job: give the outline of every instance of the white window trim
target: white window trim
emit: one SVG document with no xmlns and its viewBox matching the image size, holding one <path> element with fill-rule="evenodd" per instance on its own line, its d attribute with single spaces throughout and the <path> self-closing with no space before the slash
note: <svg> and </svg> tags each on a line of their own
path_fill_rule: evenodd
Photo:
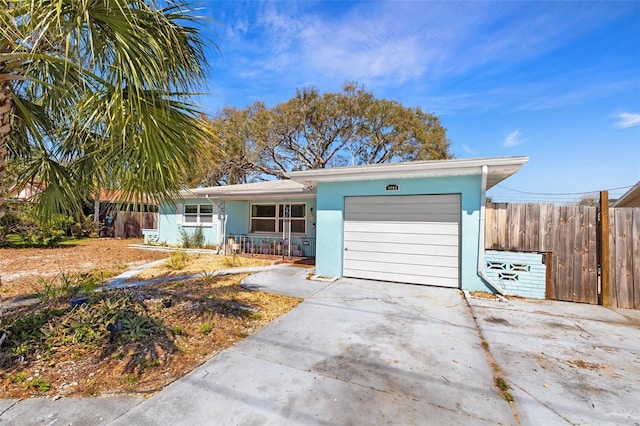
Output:
<svg viewBox="0 0 640 426">
<path fill-rule="evenodd" d="M 195 204 L 189 204 L 179 205 L 180 208 L 178 216 L 179 223 L 183 227 L 196 227 L 200 226 L 205 227 L 212 227 L 214 222 L 214 216 L 216 212 L 215 206 L 208 204 Z M 210 205 L 212 209 L 211 213 L 204 213 L 211 216 L 211 222 L 201 222 L 201 206 Z M 186 206 L 197 206 L 197 213 L 193 214 L 193 213 L 186 214 Z M 196 222 L 187 222 L 187 216 L 191 217 L 196 216 Z"/>
<path fill-rule="evenodd" d="M 292 235 L 303 236 L 307 234 L 307 203 L 292 202 L 290 203 L 271 203 L 265 202 L 263 203 L 251 203 L 249 215 L 249 233 L 256 235 L 266 235 L 264 236 L 282 235 L 283 230 L 279 228 L 279 224 L 282 219 L 279 215 L 280 207 L 282 205 L 304 205 L 304 217 L 292 218 L 292 220 L 304 221 L 304 232 L 291 232 Z M 255 219 L 262 220 L 271 220 L 275 221 L 275 227 L 276 231 L 272 232 L 266 231 L 251 231 L 252 221 L 254 218 L 252 214 L 253 210 L 253 206 L 271 206 L 275 205 L 276 216 L 272 218 L 260 217 L 255 217 Z"/>
</svg>

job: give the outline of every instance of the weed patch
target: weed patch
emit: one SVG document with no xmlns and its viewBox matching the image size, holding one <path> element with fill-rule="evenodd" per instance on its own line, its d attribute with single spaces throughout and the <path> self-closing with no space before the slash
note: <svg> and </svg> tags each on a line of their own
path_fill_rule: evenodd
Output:
<svg viewBox="0 0 640 426">
<path fill-rule="evenodd" d="M 189 264 L 191 259 L 187 253 L 183 251 L 176 251 L 171 253 L 171 254 L 165 263 L 166 267 L 172 270 L 181 270 L 185 268 Z"/>
<path fill-rule="evenodd" d="M 185 374 L 208 357 L 245 337 L 298 303 L 296 299 L 244 290 L 238 284 L 243 275 L 217 277 L 213 280 L 199 279 L 90 294 L 85 303 L 71 307 L 68 299 L 58 297 L 47 301 L 6 312 L 0 325 L 0 333 L 8 333 L 0 354 L 0 398 L 20 398 L 52 393 L 59 395 L 99 395 L 105 393 L 131 392 L 152 393 Z"/>
<path fill-rule="evenodd" d="M 509 384 L 501 377 L 495 377 L 494 382 L 496 386 L 501 392 L 504 398 L 507 402 L 513 402 L 513 397 L 509 391 L 511 388 Z"/>
</svg>

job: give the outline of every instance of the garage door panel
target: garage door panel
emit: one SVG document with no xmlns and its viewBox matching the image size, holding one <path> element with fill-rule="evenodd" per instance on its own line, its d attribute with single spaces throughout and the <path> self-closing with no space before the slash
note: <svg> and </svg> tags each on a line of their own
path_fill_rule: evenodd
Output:
<svg viewBox="0 0 640 426">
<path fill-rule="evenodd" d="M 427 195 L 395 195 L 365 196 L 345 197 L 345 206 L 349 207 L 351 206 L 363 204 L 385 204 L 389 202 L 389 198 L 393 198 L 393 204 L 399 204 L 404 203 L 409 204 L 424 203 L 425 201 L 430 204 L 459 204 L 455 198 L 460 194 L 431 194 Z"/>
<path fill-rule="evenodd" d="M 395 274 L 407 274 L 429 276 L 443 278 L 450 277 L 457 271 L 457 265 L 453 267 L 432 265 L 413 265 L 382 262 L 377 262 L 362 260 L 350 260 L 348 269 L 366 271 L 377 271 Z"/>
<path fill-rule="evenodd" d="M 372 207 L 375 207 L 375 211 L 380 214 L 388 214 L 397 213 L 399 207 L 405 212 L 415 214 L 421 216 L 431 214 L 441 214 L 446 213 L 453 214 L 457 213 L 458 205 L 454 203 L 447 203 L 426 205 L 418 202 L 414 203 L 398 203 L 394 202 L 394 204 L 365 203 L 348 206 L 350 213 L 363 213 L 370 212 Z"/>
<path fill-rule="evenodd" d="M 458 262 L 457 256 L 427 256 L 411 253 L 391 253 L 379 252 L 357 251 L 347 250 L 344 254 L 345 261 L 359 261 L 380 263 L 382 264 L 387 263 L 400 266 L 404 268 L 411 267 L 418 264 L 426 266 L 438 266 L 450 268 L 458 268 Z"/>
<path fill-rule="evenodd" d="M 403 273 L 404 274 L 383 272 L 375 272 L 367 270 L 345 270 L 344 276 L 385 281 L 409 283 L 414 284 L 428 285 L 457 288 L 458 286 L 458 278 L 433 277 Z"/>
<path fill-rule="evenodd" d="M 361 251 L 366 253 L 377 252 L 388 253 L 386 252 L 397 253 L 403 253 L 427 256 L 443 256 L 458 257 L 458 248 L 457 244 L 453 244 L 446 246 L 439 244 L 429 245 L 431 244 L 410 244 L 394 243 L 379 241 L 372 242 L 358 241 L 350 241 L 348 247 L 348 252 L 357 252 Z"/>
<path fill-rule="evenodd" d="M 450 213 L 436 213 L 428 215 L 424 215 L 421 217 L 415 214 L 402 211 L 403 212 L 390 213 L 383 215 L 376 213 L 367 212 L 350 214 L 346 220 L 353 221 L 378 222 L 383 221 L 413 222 L 426 221 L 443 223 L 450 222 L 458 217 L 458 215 L 454 215 Z M 400 206 L 395 208 L 396 210 L 401 207 Z"/>
<path fill-rule="evenodd" d="M 443 195 L 379 196 L 345 197 L 344 245 L 345 249 L 343 275 L 353 277 L 453 287 L 459 286 L 460 194 L 445 194 Z"/>
<path fill-rule="evenodd" d="M 349 247 L 349 243 L 352 241 L 367 242 L 382 242 L 393 243 L 416 244 L 427 244 L 449 246 L 458 246 L 458 235 L 434 235 L 430 236 L 421 234 L 402 234 L 396 233 L 376 234 L 364 232 L 359 232 L 357 233 L 345 233 L 345 243 L 345 247 Z"/>
<path fill-rule="evenodd" d="M 455 223 L 414 222 L 345 222 L 344 229 L 345 233 L 357 232 L 381 234 L 392 233 L 406 234 L 427 235 L 458 235 L 459 231 L 459 226 Z"/>
</svg>

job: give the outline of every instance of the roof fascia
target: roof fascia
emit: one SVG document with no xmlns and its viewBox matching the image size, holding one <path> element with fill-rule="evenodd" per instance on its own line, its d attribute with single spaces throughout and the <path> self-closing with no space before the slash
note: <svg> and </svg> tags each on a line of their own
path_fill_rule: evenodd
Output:
<svg viewBox="0 0 640 426">
<path fill-rule="evenodd" d="M 358 181 L 365 180 L 377 180 L 393 178 L 410 178 L 478 175 L 482 174 L 482 166 L 487 166 L 489 170 L 489 176 L 494 175 L 499 179 L 490 179 L 490 186 L 494 185 L 518 171 L 528 160 L 528 157 L 501 157 L 497 158 L 489 158 L 454 160 L 441 160 L 358 166 L 300 171 L 287 173 L 288 177 L 295 181 L 308 184 L 322 182 Z"/>
</svg>

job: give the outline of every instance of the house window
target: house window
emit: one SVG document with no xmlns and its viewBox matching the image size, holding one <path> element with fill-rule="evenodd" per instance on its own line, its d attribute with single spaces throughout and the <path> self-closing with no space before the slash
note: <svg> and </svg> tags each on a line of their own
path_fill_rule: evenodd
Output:
<svg viewBox="0 0 640 426">
<path fill-rule="evenodd" d="M 213 220 L 213 205 L 209 204 L 199 205 L 194 204 L 192 205 L 184 205 L 184 226 L 212 225 Z"/>
<path fill-rule="evenodd" d="M 270 232 L 277 233 L 289 231 L 289 223 L 291 233 L 298 233 L 302 234 L 306 233 L 306 204 L 253 204 L 251 207 L 251 232 Z"/>
</svg>

